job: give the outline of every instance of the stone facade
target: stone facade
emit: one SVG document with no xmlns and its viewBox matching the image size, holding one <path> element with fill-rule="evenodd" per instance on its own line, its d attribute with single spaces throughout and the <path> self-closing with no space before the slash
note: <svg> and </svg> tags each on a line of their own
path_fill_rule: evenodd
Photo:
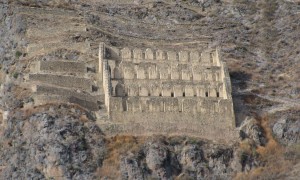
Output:
<svg viewBox="0 0 300 180">
<path fill-rule="evenodd" d="M 99 58 L 99 71 L 105 94 L 105 103 L 109 118 L 108 122 L 103 122 L 103 126 L 112 134 L 120 133 L 137 134 L 135 135 L 148 134 L 170 134 L 176 135 L 180 134 L 204 137 L 210 139 L 234 138 L 235 121 L 231 93 L 231 85 L 229 75 L 226 66 L 220 59 L 220 54 L 218 49 L 213 50 L 207 49 L 203 51 L 191 50 L 186 50 L 152 49 L 148 48 L 142 49 L 137 48 L 131 49 L 126 47 L 122 48 L 108 47 L 104 43 L 100 43 Z"/>
</svg>

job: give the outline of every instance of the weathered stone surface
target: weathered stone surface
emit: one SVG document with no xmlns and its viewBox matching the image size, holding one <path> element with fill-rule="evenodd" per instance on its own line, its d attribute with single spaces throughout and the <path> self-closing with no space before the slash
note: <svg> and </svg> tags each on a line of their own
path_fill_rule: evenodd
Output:
<svg viewBox="0 0 300 180">
<path fill-rule="evenodd" d="M 181 179 L 230 179 L 231 175 L 230 174 L 237 171 L 237 169 L 241 167 L 241 161 L 238 154 L 233 154 L 233 149 L 229 147 L 216 145 L 199 141 L 191 142 L 187 139 L 184 141 L 173 139 L 165 139 L 161 137 L 160 138 L 156 138 L 145 144 L 142 152 L 135 154 L 128 153 L 127 155 L 121 158 L 121 168 L 124 179 L 129 179 L 129 175 L 137 175 L 134 177 L 143 177 L 143 179 L 175 179 L 175 177 Z M 253 163 L 249 161 L 244 164 Z"/>
<path fill-rule="evenodd" d="M 239 129 L 240 129 L 240 138 L 242 139 L 249 138 L 255 141 L 256 144 L 261 145 L 265 145 L 266 143 L 266 139 L 264 135 L 263 129 L 258 125 L 256 119 L 252 117 L 247 117 L 244 121 L 242 125 L 241 125 Z"/>
<path fill-rule="evenodd" d="M 15 114 L 9 117 L 8 121 L 12 126 L 5 130 L 4 137 L 1 138 L 1 145 L 5 141 L 10 142 L 6 145 L 6 149 L 1 149 L 0 155 L 1 159 L 1 165 L 4 165 L 0 174 L 1 179 L 45 179 L 59 176 L 64 179 L 95 179 L 94 173 L 101 164 L 104 157 L 105 147 L 103 137 L 100 130 L 95 124 L 89 113 L 73 107 L 65 106 L 51 106 L 44 109 L 44 112 L 30 114 L 29 116 L 20 121 Z"/>
<path fill-rule="evenodd" d="M 300 141 L 300 122 L 299 120 L 297 121 L 284 118 L 274 124 L 273 129 L 272 127 L 273 132 L 278 140 L 282 143 L 288 145 L 298 144 Z"/>
<path fill-rule="evenodd" d="M 120 164 L 120 170 L 122 174 L 122 179 L 135 180 L 145 179 L 144 176 L 143 168 L 140 163 L 141 163 L 136 157 L 132 156 L 126 156 L 122 158 Z"/>
</svg>

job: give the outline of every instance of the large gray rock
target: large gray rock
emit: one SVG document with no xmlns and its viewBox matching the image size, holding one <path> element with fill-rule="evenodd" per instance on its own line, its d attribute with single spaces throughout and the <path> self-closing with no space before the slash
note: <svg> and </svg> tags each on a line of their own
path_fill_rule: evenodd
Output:
<svg viewBox="0 0 300 180">
<path fill-rule="evenodd" d="M 296 144 L 300 142 L 300 121 L 298 120 L 294 120 L 283 118 L 282 119 L 275 123 L 272 129 L 273 131 L 273 133 L 280 142 L 284 144 L 289 145 Z"/>
<path fill-rule="evenodd" d="M 151 143 L 153 144 L 150 144 L 146 153 L 146 159 L 147 165 L 151 171 L 152 170 L 155 173 L 158 178 L 163 179 L 168 179 L 168 176 L 170 176 L 170 174 L 167 174 L 167 170 L 165 168 L 165 164 L 167 163 L 168 151 L 167 147 L 166 147 L 161 144 L 155 143 Z"/>
<path fill-rule="evenodd" d="M 145 145 L 139 152 L 135 154 L 129 153 L 121 158 L 120 165 L 122 179 L 177 179 L 175 178 L 184 179 L 229 179 L 234 172 L 240 172 L 246 166 L 250 168 L 255 167 L 251 165 L 252 161 L 249 159 L 241 164 L 240 155 L 234 151 L 233 147 L 222 146 L 209 143 L 200 144 L 196 142 L 192 142 L 182 141 L 177 145 L 172 144 L 172 146 L 168 140 L 157 139 L 147 143 Z"/>
<path fill-rule="evenodd" d="M 133 155 L 129 155 L 121 158 L 120 167 L 121 172 L 122 176 L 122 179 L 137 180 L 144 179 L 143 167 L 142 166 L 140 161 L 139 163 L 139 159 Z"/>
<path fill-rule="evenodd" d="M 181 153 L 181 157 L 180 162 L 182 164 L 186 167 L 188 167 L 195 171 L 197 167 L 198 164 L 205 161 L 203 152 L 202 150 L 197 147 L 199 146 L 193 145 L 189 145 L 184 147 Z"/>
<path fill-rule="evenodd" d="M 180 162 L 182 166 L 184 174 L 189 175 L 189 177 L 192 177 L 198 179 L 207 178 L 210 173 L 209 170 L 207 163 L 208 164 L 207 160 L 205 159 L 203 150 L 201 149 L 196 145 L 188 145 L 184 147 L 183 146 L 180 157 Z"/>
<path fill-rule="evenodd" d="M 246 117 L 246 118 L 241 125 L 239 129 L 240 131 L 240 137 L 242 140 L 246 138 L 252 139 L 257 145 L 263 145 L 266 143 L 266 139 L 264 135 L 263 129 L 259 126 L 255 118 L 251 117 Z"/>
</svg>

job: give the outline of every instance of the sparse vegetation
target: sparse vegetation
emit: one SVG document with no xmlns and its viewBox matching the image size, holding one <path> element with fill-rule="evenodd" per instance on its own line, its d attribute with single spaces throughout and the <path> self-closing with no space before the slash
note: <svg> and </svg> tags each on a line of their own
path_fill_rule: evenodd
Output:
<svg viewBox="0 0 300 180">
<path fill-rule="evenodd" d="M 284 156 L 284 149 L 281 145 L 276 142 L 272 135 L 272 131 L 269 127 L 268 123 L 269 121 L 268 116 L 264 116 L 259 119 L 259 123 L 260 122 L 262 127 L 264 128 L 265 134 L 268 140 L 267 144 L 264 146 L 258 146 L 255 151 L 256 155 L 258 155 L 259 159 L 264 165 L 265 166 L 255 168 L 249 172 L 245 173 L 241 173 L 237 174 L 236 179 L 280 179 L 280 174 L 284 174 L 289 168 L 293 163 L 293 161 L 291 161 L 287 160 Z M 240 148 L 245 152 L 241 155 L 246 155 L 251 152 L 251 146 L 247 143 L 241 143 L 241 144 Z"/>
<path fill-rule="evenodd" d="M 17 51 L 15 52 L 15 56 L 18 60 L 22 55 L 23 53 L 19 51 Z"/>
<path fill-rule="evenodd" d="M 18 72 L 14 72 L 13 75 L 14 78 L 17 79 L 19 75 L 19 73 Z"/>
<path fill-rule="evenodd" d="M 119 164 L 120 164 L 120 158 L 125 155 L 129 153 L 134 153 L 132 154 L 138 153 L 138 152 L 145 141 L 146 140 L 142 137 L 126 136 L 114 136 L 116 137 L 108 138 L 106 139 L 107 149 L 106 159 L 104 160 L 103 165 L 101 168 L 99 168 L 97 173 L 103 177 L 104 176 L 109 177 L 113 179 L 116 179 L 121 177 Z"/>
<path fill-rule="evenodd" d="M 285 159 L 288 160 L 294 161 L 296 162 L 300 160 L 300 144 L 294 144 L 296 145 L 292 145 L 286 148 L 284 154 Z"/>
</svg>

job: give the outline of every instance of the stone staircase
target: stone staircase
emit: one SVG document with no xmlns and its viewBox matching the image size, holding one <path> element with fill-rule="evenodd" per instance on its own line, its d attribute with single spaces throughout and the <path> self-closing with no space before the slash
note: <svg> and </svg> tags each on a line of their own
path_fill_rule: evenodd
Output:
<svg viewBox="0 0 300 180">
<path fill-rule="evenodd" d="M 104 95 L 101 87 L 100 87 L 94 82 L 92 77 L 96 77 L 98 75 L 94 72 L 88 70 L 91 68 L 87 66 L 85 62 L 81 61 L 51 60 L 53 61 L 37 61 L 32 64 L 30 69 L 29 80 L 33 87 L 34 95 L 33 97 L 35 105 L 40 105 L 50 103 L 71 103 L 79 105 L 91 111 L 105 111 L 105 108 L 103 104 L 104 100 Z"/>
<path fill-rule="evenodd" d="M 97 119 L 103 120 L 107 120 L 107 112 L 104 103 L 104 96 L 102 84 L 99 80 L 97 72 L 98 62 L 98 47 L 91 47 L 91 43 L 88 38 L 91 32 L 87 30 L 87 26 L 85 18 L 77 12 L 72 10 L 63 10 L 59 8 L 44 9 L 29 7 L 18 7 L 18 13 L 27 18 L 30 24 L 27 28 L 25 35 L 26 40 L 28 43 L 26 49 L 26 58 L 31 61 L 30 72 L 27 77 L 24 86 L 32 85 L 34 105 L 41 105 L 49 103 L 69 103 L 79 105 L 93 112 L 97 115 Z"/>
</svg>

